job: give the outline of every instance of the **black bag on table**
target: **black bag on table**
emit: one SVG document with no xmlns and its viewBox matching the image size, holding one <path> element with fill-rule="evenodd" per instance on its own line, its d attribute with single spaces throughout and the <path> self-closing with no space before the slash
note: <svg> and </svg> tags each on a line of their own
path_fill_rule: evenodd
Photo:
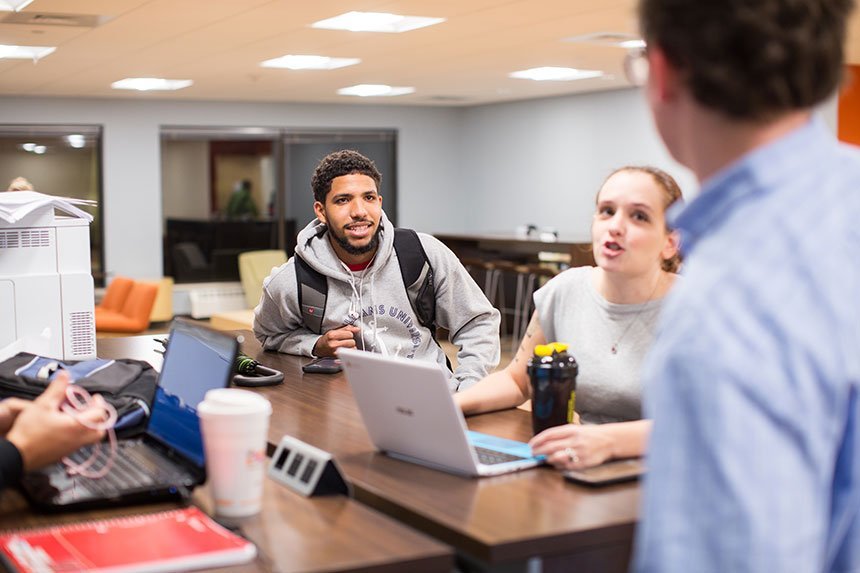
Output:
<svg viewBox="0 0 860 573">
<path fill-rule="evenodd" d="M 22 352 L 0 363 L 0 398 L 15 397 L 32 400 L 39 396 L 60 370 L 67 370 L 75 383 L 92 394 L 99 394 L 116 409 L 118 415 L 115 430 L 119 438 L 133 436 L 143 431 L 147 423 L 157 384 L 158 373 L 147 362 L 130 359 L 99 359 L 80 361 L 63 361 Z"/>
</svg>

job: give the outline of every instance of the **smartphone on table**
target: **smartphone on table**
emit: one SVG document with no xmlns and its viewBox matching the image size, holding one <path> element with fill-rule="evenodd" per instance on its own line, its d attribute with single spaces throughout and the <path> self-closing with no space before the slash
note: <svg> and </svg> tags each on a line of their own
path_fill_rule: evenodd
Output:
<svg viewBox="0 0 860 573">
<path fill-rule="evenodd" d="M 335 357 L 321 357 L 315 359 L 301 367 L 304 373 L 336 373 L 341 371 L 341 360 Z"/>
<path fill-rule="evenodd" d="M 597 466 L 576 470 L 568 470 L 563 472 L 564 478 L 569 481 L 592 486 L 599 486 L 629 481 L 637 479 L 645 473 L 646 469 L 644 458 L 629 458 L 609 461 Z"/>
</svg>

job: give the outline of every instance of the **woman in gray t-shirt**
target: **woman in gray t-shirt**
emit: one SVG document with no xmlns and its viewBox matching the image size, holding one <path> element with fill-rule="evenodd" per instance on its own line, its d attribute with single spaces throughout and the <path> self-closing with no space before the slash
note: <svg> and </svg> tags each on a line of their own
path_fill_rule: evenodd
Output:
<svg viewBox="0 0 860 573">
<path fill-rule="evenodd" d="M 531 389 L 526 367 L 536 345 L 552 341 L 567 343 L 579 366 L 576 407 L 583 424 L 572 424 L 548 429 L 531 440 L 534 454 L 546 454 L 549 462 L 563 470 L 598 465 L 607 459 L 643 455 L 651 421 L 641 420 L 641 363 L 651 344 L 664 297 L 674 283 L 679 262 L 677 234 L 666 228 L 665 210 L 682 196 L 677 183 L 664 171 L 651 167 L 624 167 L 613 172 L 606 180 L 598 193 L 592 227 L 592 247 L 597 266 L 569 269 L 551 280 L 534 295 L 536 309 L 516 356 L 506 368 L 487 377 L 473 387 L 454 395 L 465 415 L 513 407 L 529 399 Z"/>
</svg>

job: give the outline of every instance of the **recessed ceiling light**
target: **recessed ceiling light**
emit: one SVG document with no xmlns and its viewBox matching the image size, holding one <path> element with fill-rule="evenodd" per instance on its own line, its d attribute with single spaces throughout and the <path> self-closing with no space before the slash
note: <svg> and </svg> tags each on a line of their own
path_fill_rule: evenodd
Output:
<svg viewBox="0 0 860 573">
<path fill-rule="evenodd" d="M 31 142 L 21 144 L 21 148 L 26 151 L 37 154 L 44 154 L 48 148 L 46 146 Z"/>
<path fill-rule="evenodd" d="M 57 47 L 34 46 L 4 45 L 0 44 L 0 59 L 24 59 L 37 61 L 42 58 L 54 52 Z"/>
<path fill-rule="evenodd" d="M 383 97 L 404 95 L 416 92 L 414 87 L 396 87 L 379 84 L 361 84 L 339 89 L 337 93 L 341 95 L 357 96 L 362 97 L 382 96 Z"/>
<path fill-rule="evenodd" d="M 78 134 L 72 134 L 65 137 L 70 146 L 77 149 L 85 147 L 85 139 L 84 135 Z"/>
<path fill-rule="evenodd" d="M 193 80 L 173 80 L 161 78 L 127 78 L 114 82 L 110 85 L 114 89 L 120 89 L 144 91 L 167 91 L 180 89 L 193 85 Z"/>
<path fill-rule="evenodd" d="M 337 58 L 315 55 L 286 55 L 281 57 L 267 60 L 262 62 L 259 66 L 273 68 L 284 68 L 294 70 L 310 69 L 319 70 L 330 70 L 358 64 L 361 60 L 357 58 Z"/>
<path fill-rule="evenodd" d="M 603 71 L 593 70 L 586 70 L 564 67 L 538 67 L 509 73 L 509 77 L 521 79 L 528 79 L 538 81 L 569 81 L 587 79 L 599 77 L 603 75 Z"/>
<path fill-rule="evenodd" d="M 34 1 L 32 0 L 0 0 L 0 11 L 11 11 L 18 12 L 22 10 Z"/>
<path fill-rule="evenodd" d="M 563 40 L 565 42 L 593 44 L 616 47 L 620 47 L 628 49 L 643 48 L 646 46 L 646 42 L 638 36 L 632 34 L 613 32 L 600 32 L 596 33 L 570 37 Z"/>
<path fill-rule="evenodd" d="M 388 13 L 351 11 L 334 17 L 313 23 L 311 27 L 324 29 L 373 32 L 400 33 L 444 22 L 444 18 L 409 16 Z"/>
</svg>

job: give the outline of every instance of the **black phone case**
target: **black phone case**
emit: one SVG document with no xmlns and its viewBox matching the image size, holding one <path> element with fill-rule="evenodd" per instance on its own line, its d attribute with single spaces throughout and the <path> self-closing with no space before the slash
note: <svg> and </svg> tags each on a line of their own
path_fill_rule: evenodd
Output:
<svg viewBox="0 0 860 573">
<path fill-rule="evenodd" d="M 334 358 L 327 357 L 323 358 L 318 358 L 302 366 L 303 373 L 322 373 L 331 374 L 340 372 L 342 368 L 338 359 Z"/>
<path fill-rule="evenodd" d="M 569 470 L 562 473 L 567 481 L 590 486 L 601 486 L 636 480 L 646 471 L 642 458 L 632 458 L 611 461 L 606 463 L 581 470 Z"/>
</svg>

